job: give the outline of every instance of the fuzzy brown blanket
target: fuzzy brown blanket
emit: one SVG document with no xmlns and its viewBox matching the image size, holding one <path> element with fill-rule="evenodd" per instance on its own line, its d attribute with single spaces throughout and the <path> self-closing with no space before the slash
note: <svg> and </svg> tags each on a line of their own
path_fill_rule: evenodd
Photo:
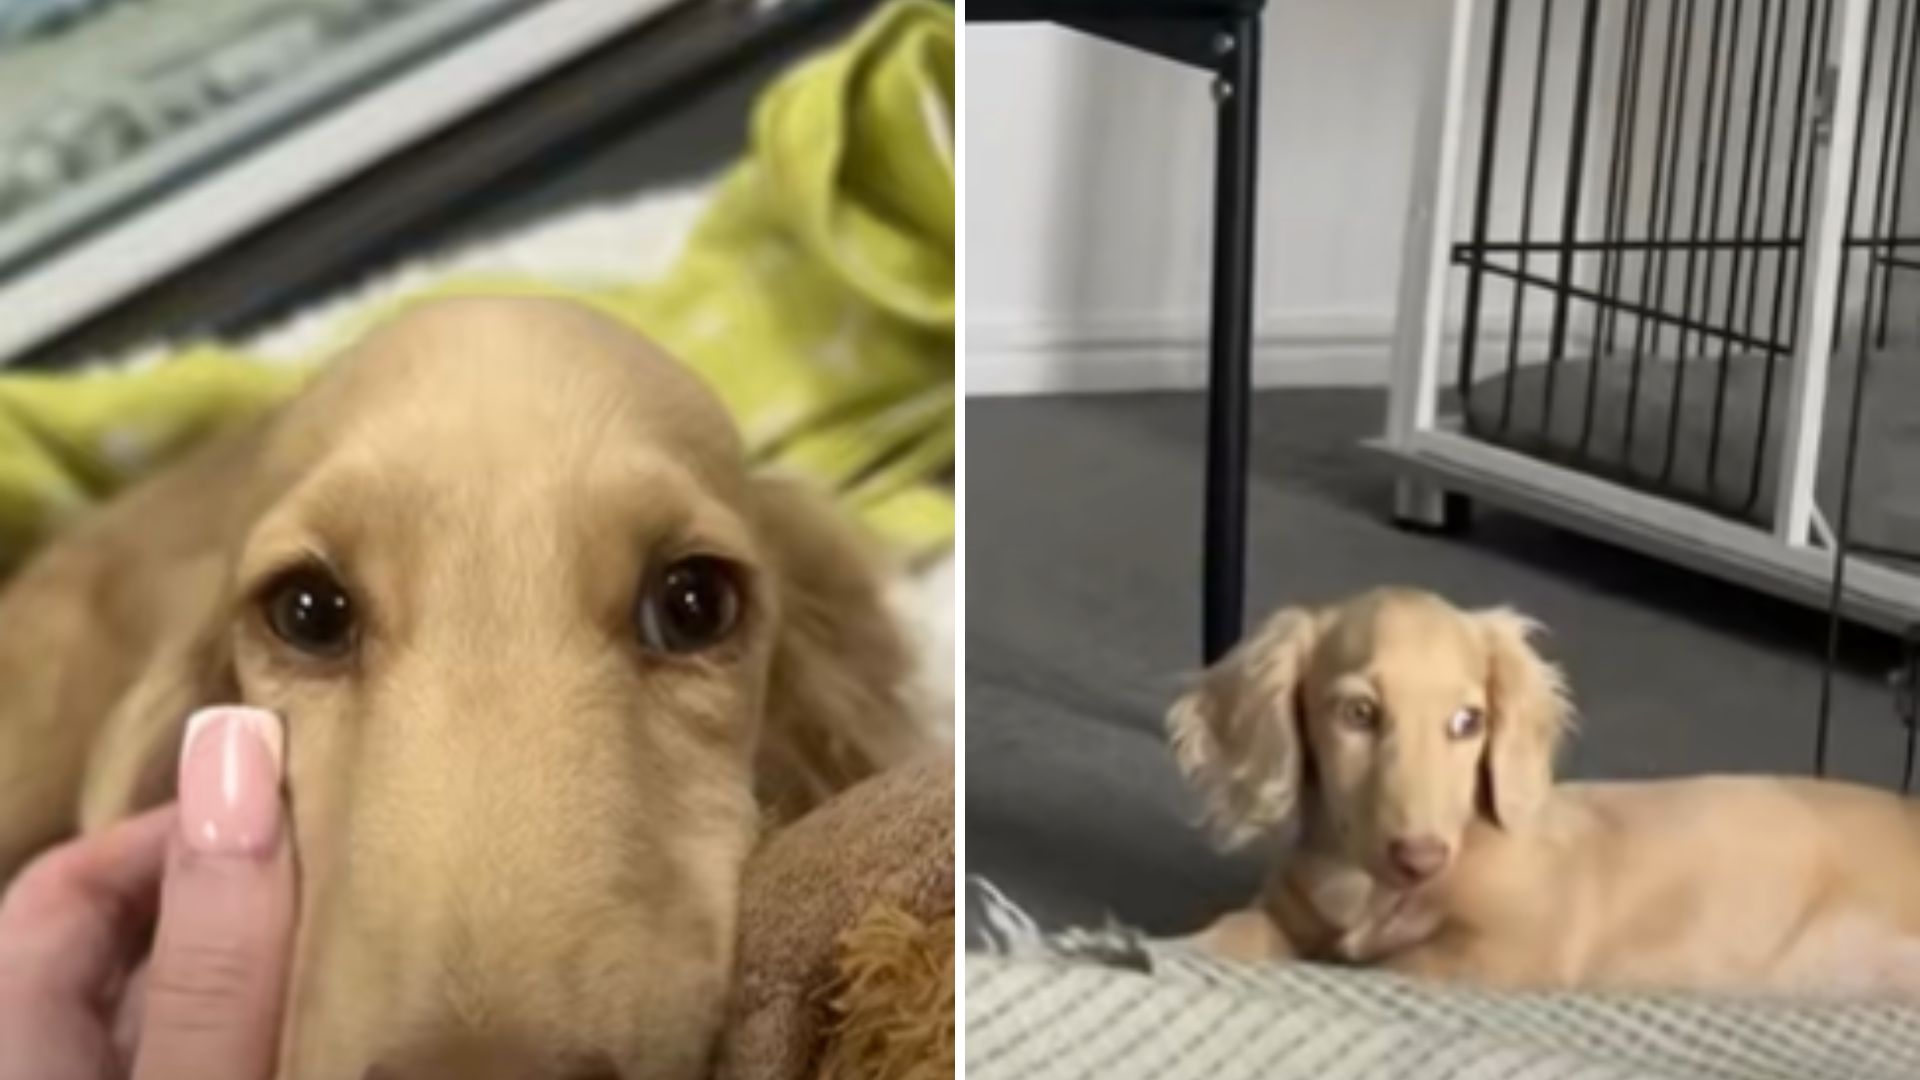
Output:
<svg viewBox="0 0 1920 1080">
<path fill-rule="evenodd" d="M 855 787 L 770 838 L 748 866 L 741 916 L 740 967 L 729 1023 L 719 1049 L 716 1076 L 722 1080 L 916 1080 L 954 1075 L 954 786 L 952 756 L 945 750 L 935 757 L 900 767 Z"/>
</svg>

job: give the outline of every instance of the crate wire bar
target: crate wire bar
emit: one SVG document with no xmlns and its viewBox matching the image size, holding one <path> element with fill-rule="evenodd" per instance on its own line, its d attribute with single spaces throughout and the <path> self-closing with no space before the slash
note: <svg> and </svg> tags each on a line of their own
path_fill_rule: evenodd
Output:
<svg viewBox="0 0 1920 1080">
<path fill-rule="evenodd" d="M 1884 490 L 1861 496 L 1868 526 L 1851 529 L 1843 495 L 1852 388 L 1868 380 L 1862 475 L 1885 476 L 1883 391 L 1907 379 L 1920 394 L 1920 328 L 1911 317 L 1920 241 L 1919 182 L 1909 183 L 1916 78 L 1920 73 L 1920 0 L 1450 0 L 1425 99 L 1385 434 L 1376 444 L 1402 468 L 1395 515 L 1413 524 L 1444 525 L 1459 495 L 1502 503 L 1824 609 L 1837 577 L 1845 615 L 1900 635 L 1920 621 L 1920 522 Z M 1849 554 L 1833 574 L 1843 532 Z"/>
<path fill-rule="evenodd" d="M 1920 425 L 1901 418 L 1920 397 L 1920 321 L 1913 318 L 1920 266 L 1920 178 L 1910 183 L 1920 62 L 1920 0 L 1449 0 L 1431 68 L 1410 213 L 1385 435 L 1374 444 L 1400 471 L 1394 515 L 1408 524 L 1453 527 L 1468 497 L 1499 504 L 1828 611 L 1830 657 L 1813 762 L 1825 771 L 1831 672 L 1843 618 L 1920 640 Z"/>
</svg>

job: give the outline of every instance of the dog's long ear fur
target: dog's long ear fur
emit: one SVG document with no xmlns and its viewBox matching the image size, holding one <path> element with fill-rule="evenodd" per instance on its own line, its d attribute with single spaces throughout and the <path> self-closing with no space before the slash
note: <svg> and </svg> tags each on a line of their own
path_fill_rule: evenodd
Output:
<svg viewBox="0 0 1920 1080">
<path fill-rule="evenodd" d="M 879 554 L 825 500 L 792 481 L 768 478 L 756 481 L 756 523 L 765 549 L 770 552 L 781 611 L 756 771 L 763 805 L 779 820 L 795 817 L 836 792 L 913 754 L 927 739 L 912 718 L 906 695 L 912 660 L 907 641 L 885 599 Z"/>
<path fill-rule="evenodd" d="M 1488 801 L 1497 823 L 1507 829 L 1525 827 L 1544 802 L 1554 781 L 1554 764 L 1561 742 L 1574 722 L 1563 671 L 1540 656 L 1529 640 L 1540 629 L 1535 622 L 1505 607 L 1480 611 L 1474 616 L 1487 642 L 1491 666 L 1488 683 L 1490 689 L 1489 736 L 1485 775 L 1490 788 Z"/>
<path fill-rule="evenodd" d="M 139 673 L 107 714 L 88 766 L 81 794 L 80 818 L 83 829 L 96 828 L 171 799 L 175 792 L 175 769 L 186 721 L 194 711 L 212 705 L 239 701 L 240 694 L 233 668 L 224 607 L 211 601 L 218 591 L 174 620 L 175 627 L 157 640 Z"/>
<path fill-rule="evenodd" d="M 1175 702 L 1165 719 L 1179 770 L 1205 799 L 1207 825 L 1222 848 L 1239 847 L 1274 829 L 1291 815 L 1298 800 L 1304 769 L 1304 736 L 1300 685 L 1319 630 L 1317 615 L 1305 609 L 1291 608 L 1276 613 L 1254 634 L 1200 676 L 1196 684 Z"/>
<path fill-rule="evenodd" d="M 176 750 L 189 713 L 200 706 L 235 699 L 222 598 L 231 561 L 227 538 L 240 510 L 235 497 L 259 460 L 259 441 L 270 419 L 266 417 L 211 436 L 167 467 L 81 519 L 19 571 L 0 598 L 0 621 L 10 625 L 20 612 L 37 631 L 0 640 L 0 762 L 35 762 L 31 776 L 0 767 L 0 880 L 21 856 L 79 827 L 94 828 L 172 797 Z"/>
</svg>

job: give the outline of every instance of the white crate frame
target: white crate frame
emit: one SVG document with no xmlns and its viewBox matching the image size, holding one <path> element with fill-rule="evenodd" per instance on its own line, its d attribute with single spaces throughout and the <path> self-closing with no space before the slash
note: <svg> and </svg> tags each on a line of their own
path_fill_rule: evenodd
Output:
<svg viewBox="0 0 1920 1080">
<path fill-rule="evenodd" d="M 1834 565 L 1831 535 L 1814 501 L 1843 257 L 1847 194 L 1855 180 L 1851 148 L 1859 137 L 1870 0 L 1842 0 L 1828 150 L 1815 193 L 1807 278 L 1801 302 L 1809 313 L 1794 349 L 1782 459 L 1771 525 L 1747 524 L 1471 438 L 1440 416 L 1441 370 L 1447 345 L 1446 314 L 1477 12 L 1487 0 L 1447 0 L 1448 15 L 1430 60 L 1405 242 L 1385 435 L 1372 444 L 1400 471 L 1393 513 L 1402 522 L 1434 526 L 1445 522 L 1444 494 L 1456 493 L 1529 514 L 1598 538 L 1822 609 L 1830 604 Z M 1849 617 L 1890 632 L 1905 633 L 1920 623 L 1920 577 L 1850 555 L 1844 569 L 1841 608 Z"/>
</svg>

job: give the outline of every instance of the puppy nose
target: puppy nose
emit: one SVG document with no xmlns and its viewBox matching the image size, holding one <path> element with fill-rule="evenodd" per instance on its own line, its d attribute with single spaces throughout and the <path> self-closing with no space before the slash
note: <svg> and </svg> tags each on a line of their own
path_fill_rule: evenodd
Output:
<svg viewBox="0 0 1920 1080">
<path fill-rule="evenodd" d="M 1388 855 L 1394 869 L 1411 882 L 1418 883 L 1437 875 L 1447 864 L 1450 852 L 1447 843 L 1435 836 L 1418 836 L 1409 838 L 1397 838 L 1388 843 Z"/>
</svg>

